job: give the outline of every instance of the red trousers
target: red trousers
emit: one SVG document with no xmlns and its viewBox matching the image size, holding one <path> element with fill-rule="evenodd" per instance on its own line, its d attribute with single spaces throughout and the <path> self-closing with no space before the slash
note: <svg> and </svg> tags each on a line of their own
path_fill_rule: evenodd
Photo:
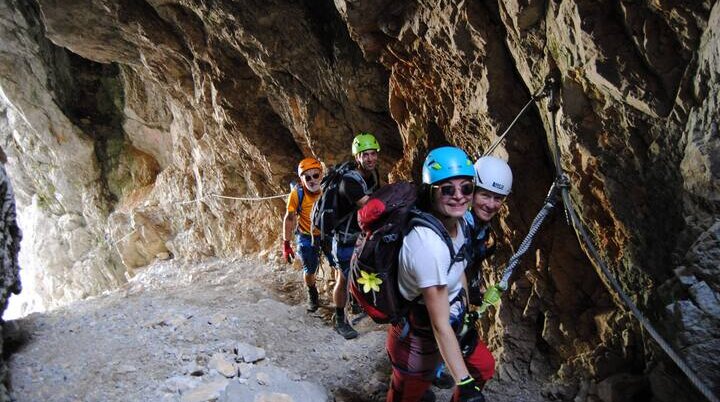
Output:
<svg viewBox="0 0 720 402">
<path fill-rule="evenodd" d="M 392 366 L 391 386 L 385 402 L 418 402 L 426 391 L 432 384 L 436 369 L 443 360 L 432 332 L 427 330 L 418 331 L 410 330 L 403 338 L 403 325 L 394 325 L 389 328 L 386 347 Z M 482 385 L 493 376 L 495 367 L 495 360 L 485 344 L 478 339 L 477 345 L 472 353 L 464 359 L 471 376 Z M 452 401 L 458 400 L 457 389 Z"/>
</svg>

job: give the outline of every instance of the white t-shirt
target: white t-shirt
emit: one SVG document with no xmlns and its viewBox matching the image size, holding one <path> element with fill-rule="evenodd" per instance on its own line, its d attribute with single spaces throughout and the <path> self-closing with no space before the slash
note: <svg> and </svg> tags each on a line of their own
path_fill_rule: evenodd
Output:
<svg viewBox="0 0 720 402">
<path fill-rule="evenodd" d="M 448 273 L 451 260 L 449 250 L 443 239 L 431 229 L 423 226 L 415 226 L 404 239 L 399 256 L 399 262 L 398 283 L 401 294 L 408 300 L 413 300 L 421 293 L 421 289 L 433 286 L 447 285 L 449 297 L 449 301 L 454 299 L 462 289 L 462 276 L 467 264 L 466 260 L 454 263 Z M 456 237 L 452 239 L 456 254 L 466 241 L 460 222 L 458 222 Z"/>
</svg>

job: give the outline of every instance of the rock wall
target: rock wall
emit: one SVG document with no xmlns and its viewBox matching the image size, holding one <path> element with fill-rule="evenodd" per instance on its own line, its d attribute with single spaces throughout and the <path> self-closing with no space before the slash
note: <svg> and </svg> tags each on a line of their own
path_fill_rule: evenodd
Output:
<svg viewBox="0 0 720 402">
<path fill-rule="evenodd" d="M 557 127 L 561 166 L 570 179 L 572 200 L 614 274 L 637 303 L 713 387 L 719 388 L 718 363 L 709 359 L 718 351 L 718 294 L 718 141 L 717 130 L 720 5 L 713 1 L 616 2 L 609 4 L 587 1 L 310 1 L 109 1 L 9 0 L 2 7 L 0 70 L 2 144 L 7 150 L 29 236 L 25 245 L 41 302 L 49 307 L 113 287 L 156 258 L 222 256 L 251 253 L 275 257 L 284 200 L 245 201 L 217 197 L 260 197 L 285 193 L 298 159 L 312 154 L 329 164 L 349 158 L 349 141 L 359 131 L 375 132 L 382 144 L 381 165 L 391 179 L 416 177 L 426 151 L 449 142 L 478 155 L 496 140 L 549 75 L 561 83 Z M 592 263 L 560 214 L 555 215 L 536 242 L 537 250 L 527 257 L 502 305 L 483 328 L 499 360 L 499 379 L 553 378 L 544 392 L 555 399 L 608 397 L 619 386 L 663 400 L 694 399 L 694 392 L 676 369 L 644 334 Z M 527 230 L 552 181 L 552 117 L 543 98 L 524 115 L 495 153 L 507 157 L 516 174 L 516 184 L 498 225 L 502 250 L 484 271 L 492 283 Z"/>
<path fill-rule="evenodd" d="M 472 150 L 486 146 L 498 136 L 531 95 L 539 92 L 549 74 L 562 82 L 557 127 L 562 166 L 572 182 L 572 198 L 597 245 L 626 292 L 653 318 L 664 319 L 662 306 L 672 297 L 654 289 L 666 280 L 673 281 L 673 268 L 682 262 L 689 243 L 717 221 L 717 174 L 713 174 L 712 125 L 716 89 L 712 85 L 711 60 L 717 57 L 717 38 L 710 13 L 712 2 L 676 2 L 671 5 L 646 5 L 622 1 L 612 5 L 580 1 L 480 2 L 456 4 L 452 2 L 343 2 L 338 6 L 353 36 L 369 59 L 378 60 L 390 70 L 390 107 L 407 147 L 417 154 L 407 153 L 401 167 L 414 166 L 426 150 L 446 140 Z M 557 220 L 540 244 L 534 264 L 526 264 L 527 275 L 516 282 L 509 297 L 515 308 L 501 310 L 489 334 L 501 352 L 500 377 L 519 381 L 528 373 L 542 375 L 548 368 L 569 383 L 580 378 L 605 379 L 622 370 L 635 374 L 654 370 L 651 378 L 656 391 L 661 401 L 677 398 L 666 388 L 681 388 L 674 379 L 678 372 L 662 373 L 644 358 L 655 346 L 643 346 L 635 320 L 617 306 L 617 295 L 606 290 L 605 280 L 592 272 L 576 241 Z M 552 178 L 551 157 L 544 144 L 552 144 L 552 119 L 543 100 L 537 113 L 525 118 L 500 151 L 507 154 L 519 180 L 508 203 L 510 214 L 504 221 L 505 244 L 518 243 Z M 702 376 L 717 389 L 717 368 L 706 353 L 718 338 L 703 331 L 704 336 L 689 343 L 706 351 L 689 358 Z M 599 389 L 592 382 L 578 381 L 579 388 L 549 386 L 547 392 L 565 400 L 575 393 L 597 395 Z M 702 321 L 685 322 L 687 332 L 716 325 L 718 316 L 698 306 L 697 298 L 683 301 L 702 313 Z M 687 123 L 703 121 L 694 135 L 696 145 L 686 145 Z M 693 197 L 686 191 L 697 176 L 703 195 Z M 606 389 L 629 382 L 616 376 L 599 388 Z M 718 287 L 706 292 L 706 302 L 715 305 Z M 673 336 L 683 324 L 667 327 L 667 334 Z M 705 262 L 718 260 L 702 253 Z M 707 87 L 692 89 L 698 83 L 709 83 Z"/>
<path fill-rule="evenodd" d="M 18 254 L 22 237 L 22 233 L 17 224 L 15 199 L 13 188 L 4 166 L 0 165 L 0 270 L 0 284 L 0 306 L 4 312 L 11 294 L 20 294 L 22 287 L 19 276 Z M 6 364 L 4 355 L 0 360 L 0 400 L 8 400 L 6 384 L 8 378 L 7 374 L 8 370 Z M 0 328 L 0 348 L 6 351 L 4 328 Z M 7 158 L 4 152 L 0 147 L 0 162 L 5 163 Z M 5 324 L 0 319 L 0 325 Z"/>
<path fill-rule="evenodd" d="M 2 6 L 3 23 L 0 27 L 4 50 L 0 56 L 0 74 L 3 78 L 0 100 L 2 143 L 8 154 L 8 170 L 14 181 L 19 205 L 19 220 L 26 234 L 21 255 L 24 278 L 33 285 L 25 290 L 34 290 L 42 297 L 27 301 L 35 308 L 49 307 L 95 294 L 122 283 L 124 270 L 112 254 L 104 236 L 107 217 L 111 210 L 110 197 L 103 179 L 103 168 L 96 153 L 95 143 L 112 137 L 112 122 L 104 121 L 91 129 L 91 120 L 98 116 L 107 117 L 112 111 L 102 114 L 99 104 L 104 103 L 112 110 L 113 103 L 105 99 L 106 86 L 112 86 L 112 73 L 100 65 L 89 63 L 52 44 L 45 38 L 37 7 L 27 7 L 28 3 L 4 2 Z M 81 84 L 94 84 L 90 89 Z"/>
</svg>

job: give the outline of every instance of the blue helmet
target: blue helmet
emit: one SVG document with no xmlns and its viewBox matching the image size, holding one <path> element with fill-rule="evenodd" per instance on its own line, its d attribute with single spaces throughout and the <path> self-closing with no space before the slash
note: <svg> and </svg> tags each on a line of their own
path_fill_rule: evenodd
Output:
<svg viewBox="0 0 720 402">
<path fill-rule="evenodd" d="M 426 184 L 433 184 L 450 178 L 466 176 L 472 178 L 475 176 L 473 164 L 467 154 L 461 149 L 456 147 L 446 146 L 431 150 L 423 163 L 422 176 L 422 182 Z"/>
</svg>

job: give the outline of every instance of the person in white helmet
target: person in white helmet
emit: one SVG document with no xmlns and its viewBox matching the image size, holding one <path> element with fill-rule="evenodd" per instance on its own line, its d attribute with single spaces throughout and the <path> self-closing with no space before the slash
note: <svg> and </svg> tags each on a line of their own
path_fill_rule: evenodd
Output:
<svg viewBox="0 0 720 402">
<path fill-rule="evenodd" d="M 474 165 L 475 176 L 474 181 L 475 187 L 471 207 L 464 215 L 464 219 L 470 228 L 470 233 L 472 237 L 470 252 L 470 261 L 465 270 L 469 303 L 477 306 L 481 305 L 484 291 L 483 279 L 479 275 L 481 262 L 492 254 L 495 249 L 494 238 L 490 223 L 504 203 L 512 188 L 513 175 L 509 165 L 502 159 L 492 156 L 486 156 L 478 159 Z M 445 366 L 439 365 L 433 384 L 440 388 L 451 388 L 454 383 Z M 477 331 L 471 331 L 463 342 L 488 350 L 484 343 L 476 341 Z"/>
<path fill-rule="evenodd" d="M 473 264 L 466 272 L 468 283 L 470 304 L 480 305 L 482 301 L 482 293 L 479 275 L 479 263 L 492 254 L 495 248 L 494 240 L 491 234 L 490 222 L 499 211 L 512 189 L 513 175 L 508 163 L 500 158 L 492 156 L 485 156 L 478 159 L 474 164 L 475 174 L 475 188 L 471 210 L 466 213 L 465 219 L 472 228 L 473 240 Z"/>
</svg>

